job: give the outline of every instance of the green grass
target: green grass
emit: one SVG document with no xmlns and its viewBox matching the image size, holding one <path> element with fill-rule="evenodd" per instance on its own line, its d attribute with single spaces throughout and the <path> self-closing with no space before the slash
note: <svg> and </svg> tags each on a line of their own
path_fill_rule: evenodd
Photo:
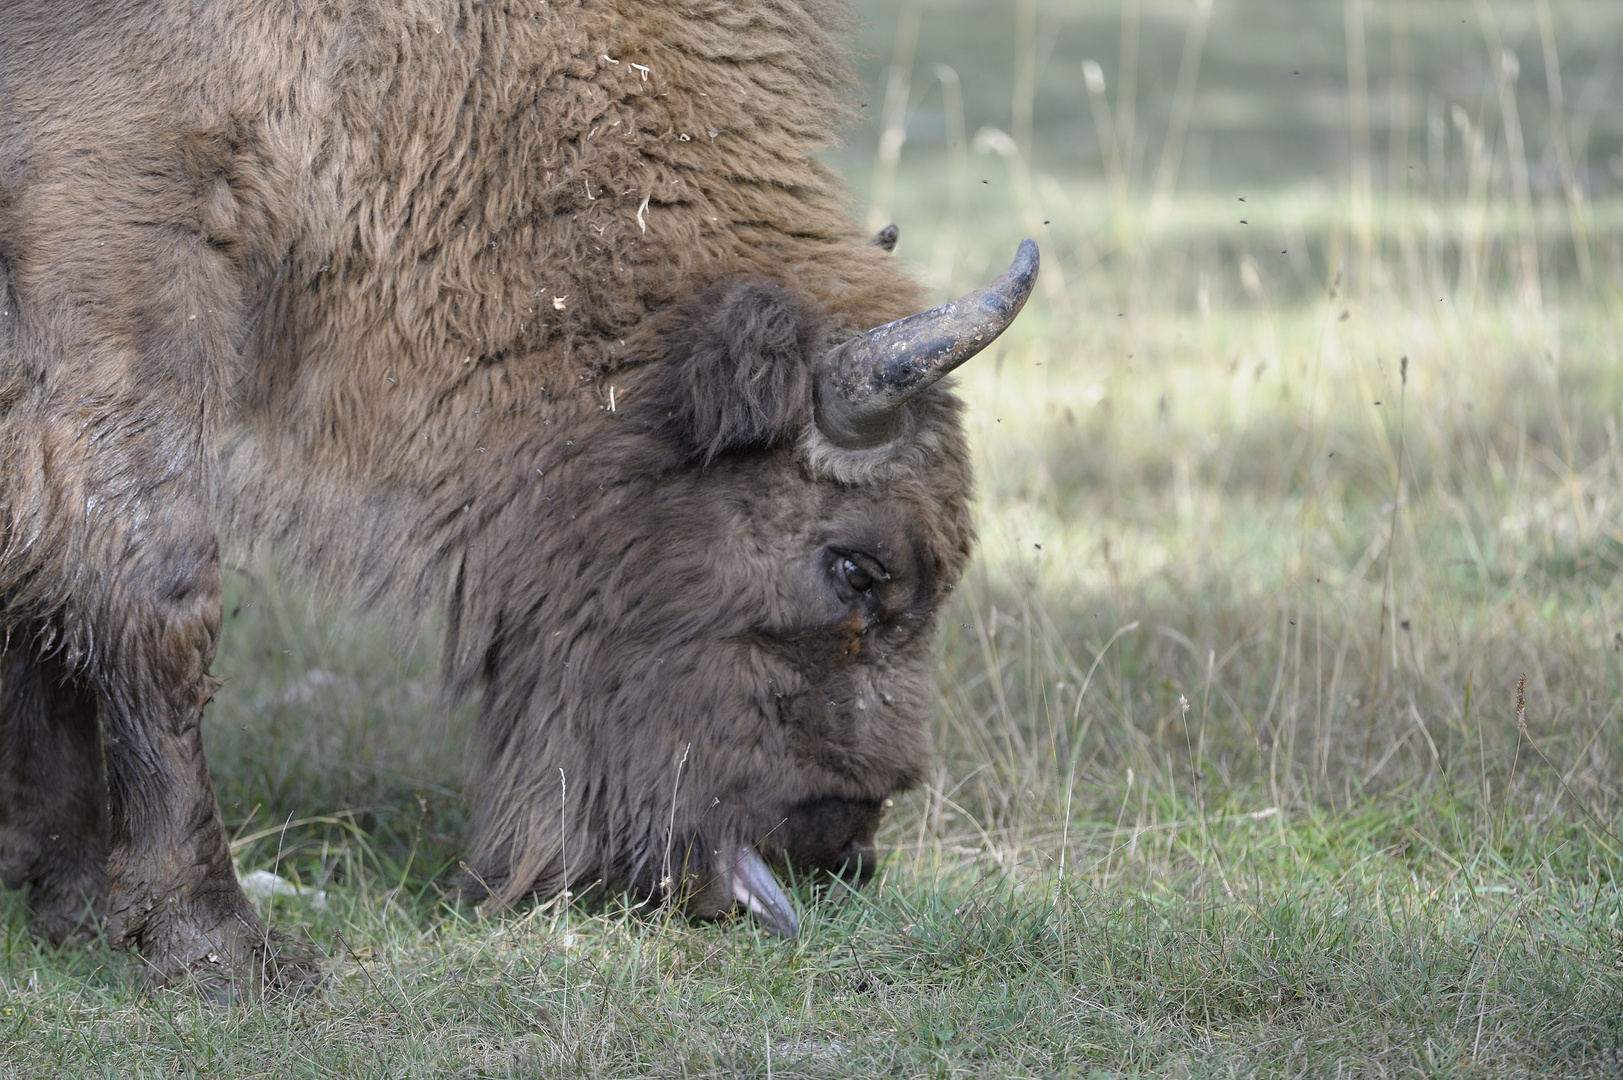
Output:
<svg viewBox="0 0 1623 1080">
<path fill-rule="evenodd" d="M 1267 141 L 1270 182 L 1236 194 L 1223 185 L 1258 165 L 1253 142 L 1213 140 L 1208 183 L 1184 182 L 1158 207 L 1152 179 L 1188 9 L 1145 2 L 1143 123 L 1151 166 L 1113 188 L 1099 162 L 1054 145 L 1072 123 L 1097 148 L 1080 77 L 1033 79 L 1033 143 L 1009 158 L 967 150 L 969 193 L 951 190 L 950 147 L 908 142 L 893 187 L 907 268 L 942 294 L 982 276 L 1028 226 L 1044 240 L 1045 283 L 1012 334 L 962 374 L 979 468 L 980 554 L 941 623 L 934 773 L 889 812 L 882 874 L 858 897 L 802 897 L 805 934 L 784 944 L 739 918 L 705 926 L 613 897 L 572 898 L 504 914 L 455 907 L 444 890 L 468 841 L 472 707 L 448 710 L 436 693 L 432 649 L 401 650 L 385 617 L 317 607 L 267 561 L 233 572 L 207 744 L 242 870 L 272 870 L 323 893 L 265 905 L 271 921 L 322 949 L 332 981 L 310 995 L 220 1008 L 181 993 L 143 994 L 135 959 L 94 946 L 51 950 L 31 940 L 18 899 L 0 895 L 0 1077 L 69 1076 L 1615 1076 L 1623 1073 L 1623 440 L 1622 202 L 1596 181 L 1581 234 L 1559 188 L 1520 210 L 1502 138 L 1471 185 L 1375 186 L 1366 247 L 1348 190 L 1301 141 L 1347 139 L 1328 119 L 1306 134 L 1263 109 L 1246 138 Z M 1006 105 L 1020 6 L 973 11 L 927 6 L 915 67 L 960 56 L 973 131 Z M 1120 4 L 1037 9 L 1057 57 L 1085 42 L 1114 84 Z M 1255 25 L 1218 0 L 1200 107 L 1255 91 L 1235 61 Z M 1575 87 L 1615 18 L 1608 7 L 1551 4 Z M 1414 4 L 1416 86 L 1447 98 L 1459 59 Z M 1542 86 L 1536 22 L 1491 4 L 1522 55 L 1522 96 Z M 1275 41 L 1312 43 L 1314 86 L 1345 77 L 1344 43 L 1295 26 Z M 859 134 L 842 165 L 866 194 L 872 153 Z M 1553 131 L 1526 99 L 1527 153 L 1537 161 Z M 1294 18 L 1339 29 L 1343 5 L 1315 4 Z M 996 94 L 972 86 L 974 70 L 1003 73 Z M 1379 95 L 1385 54 L 1371 45 L 1371 85 Z M 875 7 L 883 50 L 897 11 Z M 1520 260 L 1526 236 L 1538 261 L 1531 281 Z M 1391 9 L 1371 6 L 1372 41 Z"/>
<path fill-rule="evenodd" d="M 1116 821 L 1077 815 L 1064 877 L 1040 853 L 948 835 L 896 855 L 881 882 L 861 898 L 811 907 L 803 939 L 790 945 L 766 938 L 744 921 L 697 927 L 657 912 L 544 908 L 501 920 L 464 919 L 424 901 L 420 879 L 394 892 L 393 867 L 368 863 L 318 911 L 297 900 L 276 913 L 331 949 L 332 985 L 316 995 L 233 1009 L 202 1005 L 183 992 L 140 998 L 133 962 L 94 951 L 43 952 L 9 920 L 2 1028 L 17 1074 L 265 1076 L 764 1075 L 771 1048 L 774 1075 L 1328 1075 L 1340 1065 L 1359 1075 L 1607 1075 L 1623 1034 L 1620 909 L 1610 852 L 1579 814 L 1503 814 L 1435 787 L 1332 811 L 1305 806 L 1258 814 L 1244 791 L 1202 795 L 1134 784 Z"/>
</svg>

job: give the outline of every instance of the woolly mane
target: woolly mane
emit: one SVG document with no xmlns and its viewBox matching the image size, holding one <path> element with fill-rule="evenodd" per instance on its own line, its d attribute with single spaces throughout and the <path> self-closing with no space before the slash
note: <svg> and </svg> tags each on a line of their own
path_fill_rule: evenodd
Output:
<svg viewBox="0 0 1623 1080">
<path fill-rule="evenodd" d="M 228 449 L 226 527 L 235 536 L 271 542 L 330 582 L 421 611 L 452 589 L 463 554 L 521 488 L 542 481 L 556 455 L 543 430 L 599 409 L 623 415 L 649 387 L 638 367 L 663 351 L 675 308 L 725 278 L 787 283 L 845 333 L 917 311 L 918 290 L 854 230 L 840 181 L 813 158 L 849 116 L 844 4 L 820 0 L 674 2 L 536 1 L 530 5 L 423 3 L 395 13 L 348 9 L 316 31 L 328 84 L 289 88 L 252 142 L 274 169 L 238 152 L 233 187 L 277 199 L 263 174 L 310 175 L 289 194 L 313 193 L 309 234 L 294 238 L 266 283 L 270 301 L 247 351 L 238 430 Z M 298 220 L 291 206 L 267 206 L 265 217 Z M 290 163 L 268 148 L 293 148 L 307 159 Z"/>
</svg>

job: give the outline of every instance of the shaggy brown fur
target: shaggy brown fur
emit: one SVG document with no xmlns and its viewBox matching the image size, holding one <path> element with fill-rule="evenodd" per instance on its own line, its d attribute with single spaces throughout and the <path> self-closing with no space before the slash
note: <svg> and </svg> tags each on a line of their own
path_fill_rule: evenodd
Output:
<svg viewBox="0 0 1623 1080">
<path fill-rule="evenodd" d="M 26 884 L 45 933 L 58 939 L 105 905 L 111 939 L 139 947 L 159 980 L 198 970 L 253 971 L 266 946 L 232 873 L 197 734 L 220 624 L 218 533 L 274 545 L 329 583 L 418 616 L 439 604 L 447 611 L 446 680 L 457 693 L 481 683 L 488 753 L 472 867 L 503 900 L 580 881 L 682 893 L 699 915 L 731 908 L 716 868 L 743 844 L 809 868 L 871 863 L 878 804 L 920 776 L 932 613 L 968 558 L 970 475 L 954 399 L 939 389 L 919 395 L 906 443 L 853 454 L 828 445 L 811 423 L 810 370 L 820 354 L 852 333 L 917 311 L 919 293 L 843 214 L 839 183 L 812 158 L 847 112 L 839 0 L 251 0 L 230 4 L 16 0 L 0 7 L 0 620 L 9 636 L 0 702 L 0 868 L 8 885 Z"/>
</svg>

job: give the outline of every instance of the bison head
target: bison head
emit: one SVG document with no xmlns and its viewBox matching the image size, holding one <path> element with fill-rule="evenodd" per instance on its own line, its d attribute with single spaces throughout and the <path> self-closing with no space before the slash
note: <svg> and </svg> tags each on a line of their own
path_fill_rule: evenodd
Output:
<svg viewBox="0 0 1623 1080">
<path fill-rule="evenodd" d="M 1027 240 L 1006 275 L 960 302 L 856 334 L 804 302 L 791 284 L 748 279 L 718 282 L 654 337 L 658 353 L 631 372 L 614 413 L 584 410 L 537 447 L 533 495 L 524 496 L 525 534 L 469 552 L 462 578 L 485 585 L 481 665 L 488 683 L 482 711 L 489 756 L 472 873 L 502 899 L 591 883 L 680 899 L 693 915 L 717 916 L 740 904 L 784 936 L 797 932 L 795 913 L 775 873 L 863 881 L 875 870 L 874 838 L 886 797 L 919 781 L 928 756 L 924 730 L 935 614 L 964 568 L 972 546 L 970 467 L 955 397 L 931 385 L 1007 328 L 1037 276 L 1037 248 Z M 464 638 L 456 624 L 481 603 L 464 594 L 453 604 L 452 649 Z"/>
</svg>

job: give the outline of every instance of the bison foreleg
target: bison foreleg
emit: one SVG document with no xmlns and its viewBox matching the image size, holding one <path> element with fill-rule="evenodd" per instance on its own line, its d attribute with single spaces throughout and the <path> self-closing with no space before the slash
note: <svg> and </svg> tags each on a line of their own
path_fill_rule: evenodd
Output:
<svg viewBox="0 0 1623 1080">
<path fill-rule="evenodd" d="M 77 131 L 68 139 L 98 163 L 85 168 L 77 152 L 41 154 L 0 187 L 0 303 L 15 314 L 0 335 L 0 588 L 13 624 L 42 623 L 56 631 L 49 645 L 96 699 L 105 767 L 108 900 L 105 927 L 111 944 L 138 949 L 159 984 L 201 973 L 248 991 L 262 978 L 284 978 L 299 965 L 284 966 L 238 884 L 206 766 L 200 733 L 202 709 L 218 685 L 209 673 L 221 626 L 220 568 L 215 516 L 220 431 L 247 326 L 243 259 L 266 239 L 245 233 L 236 199 L 234 127 L 194 128 L 193 112 L 209 107 L 188 88 L 157 96 L 135 118 Z"/>
<path fill-rule="evenodd" d="M 92 934 L 107 902 L 106 783 L 103 775 L 96 698 L 81 682 L 71 677 L 56 655 L 35 655 L 39 637 L 33 626 L 14 627 L 0 657 L 0 876 L 8 888 L 25 888 L 36 932 L 55 943 Z"/>
<path fill-rule="evenodd" d="M 220 626 L 220 569 L 211 516 L 200 500 L 181 498 L 170 504 L 170 534 L 130 552 L 114 590 L 124 602 L 103 608 L 126 616 L 104 631 L 116 644 L 99 672 L 110 812 L 108 937 L 116 945 L 136 948 L 147 963 L 152 982 L 169 983 L 190 975 L 219 980 L 251 993 L 263 982 L 286 979 L 265 930 L 237 882 L 205 760 L 200 729 L 203 708 L 218 684 L 209 673 Z"/>
</svg>

